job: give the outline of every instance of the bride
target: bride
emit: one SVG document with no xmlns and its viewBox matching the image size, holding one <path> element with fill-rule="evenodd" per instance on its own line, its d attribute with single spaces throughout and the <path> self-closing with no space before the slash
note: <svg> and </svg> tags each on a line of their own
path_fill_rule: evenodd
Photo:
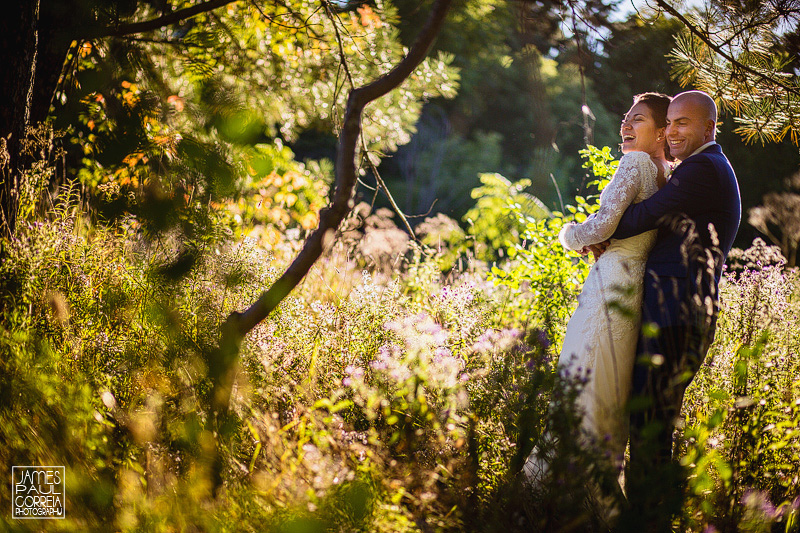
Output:
<svg viewBox="0 0 800 533">
<path fill-rule="evenodd" d="M 621 466 L 628 437 L 628 418 L 625 410 L 630 392 L 636 347 L 639 333 L 643 278 L 646 259 L 656 237 L 656 229 L 627 239 L 613 240 L 592 267 L 578 299 L 578 306 L 568 323 L 564 342 L 558 363 L 558 371 L 562 376 L 585 377 L 585 384 L 576 400 L 576 406 L 582 415 L 582 433 L 595 445 L 599 445 L 616 466 Z M 670 171 L 665 133 L 667 111 L 671 98 L 657 93 L 645 93 L 636 96 L 621 125 L 622 148 L 623 156 L 612 179 L 600 194 L 600 209 L 583 223 L 565 225 L 558 238 L 566 249 L 585 252 L 589 245 L 605 241 L 611 237 L 626 207 L 649 197 L 667 182 Z M 548 461 L 534 448 L 524 466 L 525 477 L 532 483 L 539 482 L 548 470 Z"/>
</svg>

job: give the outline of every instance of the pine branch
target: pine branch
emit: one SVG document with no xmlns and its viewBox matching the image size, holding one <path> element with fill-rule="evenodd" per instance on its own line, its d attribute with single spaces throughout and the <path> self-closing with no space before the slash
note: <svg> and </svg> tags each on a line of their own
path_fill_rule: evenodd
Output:
<svg viewBox="0 0 800 533">
<path fill-rule="evenodd" d="M 781 80 L 768 75 L 738 61 L 730 54 L 724 51 L 720 46 L 713 42 L 708 34 L 699 28 L 685 17 L 665 0 L 656 0 L 657 5 L 676 18 L 692 33 L 694 34 L 710 48 L 733 65 L 738 68 L 755 76 L 766 82 L 780 87 L 790 93 L 800 96 L 800 91 L 796 88 L 786 84 Z"/>
</svg>

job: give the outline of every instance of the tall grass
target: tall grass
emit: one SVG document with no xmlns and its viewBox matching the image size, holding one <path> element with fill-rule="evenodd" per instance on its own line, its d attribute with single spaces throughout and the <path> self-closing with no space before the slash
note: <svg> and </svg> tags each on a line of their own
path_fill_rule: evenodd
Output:
<svg viewBox="0 0 800 533">
<path fill-rule="evenodd" d="M 286 266 L 300 245 L 300 235 L 265 248 L 250 240 L 209 239 L 188 254 L 179 236 L 146 237 L 133 219 L 107 227 L 87 223 L 75 203 L 65 202 L 44 220 L 21 227 L 0 268 L 0 458 L 8 465 L 65 465 L 67 473 L 66 521 L 15 521 L 2 514 L 3 525 L 9 530 L 130 531 L 462 531 L 599 530 L 603 525 L 575 492 L 585 485 L 588 456 L 565 464 L 564 482 L 536 505 L 549 505 L 542 519 L 516 476 L 535 439 L 563 419 L 553 407 L 554 368 L 565 321 L 572 311 L 587 266 L 552 247 L 561 220 L 527 221 L 528 232 L 509 259 L 493 268 L 462 254 L 460 262 L 447 255 L 447 246 L 464 251 L 463 242 L 429 248 L 396 239 L 389 249 L 362 246 L 364 239 L 340 237 L 294 293 L 244 341 L 232 401 L 232 417 L 225 427 L 214 426 L 209 408 L 213 366 L 209 361 L 221 323 L 230 311 L 246 307 Z M 724 275 L 717 338 L 684 403 L 685 424 L 679 435 L 681 461 L 690 472 L 690 483 L 676 528 L 683 531 L 795 531 L 798 527 L 800 452 L 800 385 L 798 275 L 775 262 L 775 250 L 758 243 L 741 254 L 741 267 Z M 0 491 L 0 509 L 11 507 L 7 483 Z M 385 219 L 358 231 L 391 230 Z"/>
</svg>

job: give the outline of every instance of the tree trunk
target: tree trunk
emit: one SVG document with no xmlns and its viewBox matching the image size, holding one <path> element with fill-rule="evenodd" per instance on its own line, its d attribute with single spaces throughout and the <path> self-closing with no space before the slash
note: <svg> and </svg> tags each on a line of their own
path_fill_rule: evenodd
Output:
<svg viewBox="0 0 800 533">
<path fill-rule="evenodd" d="M 30 115 L 31 124 L 36 124 L 43 121 L 48 117 L 72 40 L 80 40 L 79 31 L 87 31 L 93 16 L 91 12 L 87 10 L 85 1 L 77 0 L 44 0 L 40 11 L 36 69 Z"/>
<path fill-rule="evenodd" d="M 209 397 L 219 439 L 223 434 L 222 428 L 228 425 L 230 397 L 237 366 L 240 345 L 245 336 L 271 313 L 288 294 L 301 282 L 332 239 L 346 215 L 350 212 L 356 183 L 357 171 L 355 159 L 360 138 L 362 113 L 366 105 L 395 89 L 408 78 L 428 53 L 443 24 L 452 0 L 436 0 L 425 25 L 405 57 L 390 71 L 367 85 L 352 89 L 349 95 L 338 140 L 335 168 L 335 185 L 330 204 L 320 212 L 319 226 L 306 240 L 301 250 L 287 270 L 245 311 L 231 313 L 223 324 L 218 348 L 207 354 L 212 386 Z M 221 485 L 221 466 L 218 453 L 212 461 L 215 479 L 215 492 Z"/>
<path fill-rule="evenodd" d="M 0 18 L 0 48 L 3 52 L 6 66 L 0 70 L 0 144 L 0 235 L 10 237 L 14 231 L 19 198 L 20 172 L 21 168 L 20 159 L 21 142 L 30 123 L 30 116 L 36 67 L 39 14 L 39 0 L 22 0 L 9 4 Z"/>
</svg>

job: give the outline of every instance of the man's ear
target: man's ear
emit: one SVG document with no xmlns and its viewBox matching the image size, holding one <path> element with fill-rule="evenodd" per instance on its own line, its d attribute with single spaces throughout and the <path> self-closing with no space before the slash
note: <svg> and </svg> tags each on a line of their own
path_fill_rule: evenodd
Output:
<svg viewBox="0 0 800 533">
<path fill-rule="evenodd" d="M 707 122 L 707 126 L 704 132 L 704 137 L 707 143 L 716 138 L 715 137 L 716 129 L 716 125 L 715 121 L 709 119 Z"/>
</svg>

